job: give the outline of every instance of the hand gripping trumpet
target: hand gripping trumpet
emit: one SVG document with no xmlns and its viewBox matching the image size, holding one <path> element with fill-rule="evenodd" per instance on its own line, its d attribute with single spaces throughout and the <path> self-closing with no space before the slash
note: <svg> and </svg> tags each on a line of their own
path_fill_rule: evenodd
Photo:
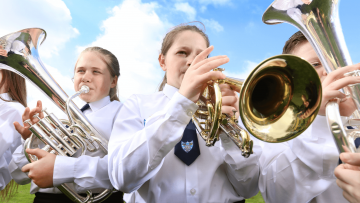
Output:
<svg viewBox="0 0 360 203">
<path fill-rule="evenodd" d="M 243 157 L 248 157 L 252 152 L 253 141 L 250 139 L 249 132 L 258 139 L 268 142 L 276 143 L 290 140 L 301 134 L 312 122 L 315 118 L 320 107 L 322 93 L 321 82 L 314 68 L 306 61 L 298 57 L 291 55 L 277 55 L 269 58 L 260 63 L 249 75 L 245 80 L 228 77 L 222 80 L 210 81 L 207 87 L 197 103 L 199 107 L 193 116 L 193 120 L 200 134 L 205 141 L 207 146 L 212 146 L 219 138 L 219 133 L 223 132 L 241 149 Z M 237 120 L 234 116 L 229 116 L 221 113 L 222 100 L 219 84 L 229 84 L 233 89 L 240 93 L 239 109 L 240 116 L 244 125 L 248 132 L 240 127 Z M 218 68 L 213 71 L 223 71 Z M 218 131 L 219 127 L 222 131 Z"/>
<path fill-rule="evenodd" d="M 313 47 L 326 70 L 329 73 L 342 67 L 352 65 L 352 61 L 344 39 L 338 13 L 340 0 L 310 0 L 305 3 L 297 0 L 275 0 L 263 14 L 263 22 L 267 24 L 276 24 L 286 22 L 295 26 L 301 31 Z M 358 152 L 356 147 L 354 141 L 360 134 L 358 129 L 348 129 L 347 126 L 360 126 L 360 116 L 359 112 L 360 108 L 360 84 L 347 86 L 340 91 L 352 97 L 357 109 L 349 120 L 344 125 L 340 116 L 339 105 L 340 99 L 334 99 L 328 102 L 326 106 L 326 114 L 330 130 L 333 135 L 334 140 L 340 153 L 345 151 Z M 359 69 L 345 74 L 345 76 L 360 76 Z"/>
<path fill-rule="evenodd" d="M 53 101 L 57 106 L 67 114 L 68 120 L 60 120 L 55 115 L 44 110 L 46 116 L 41 119 L 38 115 L 34 115 L 40 120 L 36 123 L 31 123 L 30 120 L 24 121 L 30 125 L 31 137 L 26 140 L 25 145 L 25 150 L 31 147 L 34 140 L 39 138 L 45 145 L 44 150 L 51 153 L 62 156 L 76 157 L 85 154 L 86 150 L 103 156 L 108 153 L 107 147 L 109 142 L 93 127 L 89 121 L 72 101 L 72 99 L 78 96 L 89 92 L 88 86 L 82 86 L 79 92 L 69 98 L 48 72 L 39 57 L 38 48 L 46 37 L 46 32 L 38 28 L 30 28 L 6 35 L 0 38 L 3 49 L 8 50 L 7 56 L 0 56 L 0 68 L 14 72 L 31 82 Z M 98 195 L 93 196 L 91 191 L 87 191 L 87 196 L 84 197 L 76 193 L 69 184 L 62 184 L 57 188 L 74 202 L 78 203 L 93 202 L 100 202 L 104 200 L 112 194 L 113 189 L 106 189 Z M 24 152 L 29 162 L 37 161 L 37 157 Z M 14 42 L 18 46 L 12 46 Z"/>
</svg>

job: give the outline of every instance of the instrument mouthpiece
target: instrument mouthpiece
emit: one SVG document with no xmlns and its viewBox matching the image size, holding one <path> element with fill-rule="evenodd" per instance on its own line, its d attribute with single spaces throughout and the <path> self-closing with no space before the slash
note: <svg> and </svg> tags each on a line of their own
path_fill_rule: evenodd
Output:
<svg viewBox="0 0 360 203">
<path fill-rule="evenodd" d="M 84 94 L 89 93 L 90 89 L 88 86 L 84 85 L 83 85 L 80 90 L 80 92 L 84 93 L 86 93 Z"/>
</svg>

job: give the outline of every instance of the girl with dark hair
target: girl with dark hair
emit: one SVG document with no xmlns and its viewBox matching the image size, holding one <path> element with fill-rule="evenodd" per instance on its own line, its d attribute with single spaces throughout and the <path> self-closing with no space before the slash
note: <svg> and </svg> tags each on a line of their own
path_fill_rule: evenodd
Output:
<svg viewBox="0 0 360 203">
<path fill-rule="evenodd" d="M 56 187 L 64 183 L 73 183 L 73 186 L 78 193 L 85 193 L 86 190 L 92 190 L 93 194 L 99 193 L 106 189 L 113 189 L 107 173 L 107 155 L 100 151 L 93 153 L 87 151 L 85 155 L 76 158 L 61 156 L 56 156 L 41 149 L 44 145 L 38 140 L 39 149 L 27 149 L 27 153 L 35 155 L 39 158 L 39 160 L 29 164 L 24 155 L 22 146 L 17 149 L 13 155 L 12 166 L 11 170 L 15 180 L 22 185 L 30 182 L 30 178 L 32 179 L 31 194 L 35 194 L 34 203 L 49 202 L 73 202 L 59 191 Z M 74 70 L 74 90 L 78 92 L 83 85 L 87 85 L 90 89 L 89 93 L 80 95 L 80 99 L 88 103 L 81 109 L 94 127 L 107 139 L 109 139 L 115 117 L 119 111 L 122 105 L 119 101 L 117 94 L 117 82 L 120 75 L 120 68 L 118 60 L 112 53 L 105 49 L 98 47 L 89 47 L 84 50 L 79 57 Z M 32 122 L 38 122 L 31 117 L 38 112 L 42 118 L 42 102 L 38 101 L 37 107 L 31 110 L 27 109 L 24 113 L 23 119 L 32 118 Z M 104 201 L 106 203 L 122 201 L 122 192 L 114 192 L 109 198 Z M 16 124 L 16 129 L 21 133 L 23 138 L 26 139 L 30 136 L 28 129 Z M 28 171 L 28 176 L 24 173 Z"/>
<path fill-rule="evenodd" d="M 0 70 L 0 198 L 1 202 L 7 200 L 13 195 L 14 195 L 17 189 L 17 184 L 13 181 L 8 168 L 11 159 L 11 155 L 20 144 L 21 146 L 21 138 L 20 134 L 16 131 L 13 125 L 13 122 L 18 122 L 22 123 L 21 115 L 27 105 L 26 96 L 26 87 L 25 80 L 21 77 L 14 73 L 7 70 Z M 7 57 L 5 54 L 3 57 Z"/>
<path fill-rule="evenodd" d="M 220 56 L 208 57 L 214 48 L 210 45 L 207 35 L 197 27 L 192 25 L 180 25 L 168 33 L 164 39 L 158 60 L 161 68 L 166 72 L 160 91 L 151 95 L 132 95 L 124 104 L 115 121 L 109 144 L 109 173 L 111 182 L 115 188 L 130 194 L 124 196 L 125 202 L 245 202 L 244 198 L 248 198 L 257 194 L 259 173 L 258 158 L 261 152 L 258 146 L 254 145 L 254 153 L 248 158 L 242 157 L 239 148 L 225 136 L 221 136 L 221 140 L 212 147 L 206 147 L 205 142 L 197 132 L 191 118 L 198 108 L 196 104 L 208 81 L 226 78 L 223 73 L 211 70 L 229 62 L 228 56 Z M 238 96 L 228 85 L 221 85 L 223 97 L 223 112 L 233 116 L 232 110 L 238 110 Z"/>
</svg>

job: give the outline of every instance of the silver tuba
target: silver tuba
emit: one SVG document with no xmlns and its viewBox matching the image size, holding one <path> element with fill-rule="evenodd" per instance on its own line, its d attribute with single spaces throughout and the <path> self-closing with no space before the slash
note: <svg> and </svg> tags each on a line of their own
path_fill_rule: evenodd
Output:
<svg viewBox="0 0 360 203">
<path fill-rule="evenodd" d="M 46 38 L 46 33 L 43 29 L 35 28 L 30 28 L 6 35 L 0 38 L 0 48 L 8 50 L 7 56 L 0 56 L 0 69 L 8 70 L 20 75 L 31 82 L 53 101 L 57 106 L 67 114 L 69 120 L 60 120 L 54 114 L 45 112 L 46 116 L 37 123 L 31 123 L 30 120 L 25 121 L 30 125 L 31 137 L 26 140 L 25 144 L 25 148 L 31 148 L 33 140 L 37 138 L 45 144 L 43 150 L 57 155 L 73 157 L 85 154 L 86 151 L 108 153 L 108 141 L 94 128 L 86 117 L 72 101 L 72 99 L 83 93 L 87 93 L 90 89 L 86 86 L 83 86 L 80 91 L 69 98 L 62 89 L 48 72 L 39 57 L 38 49 L 41 44 Z M 78 203 L 93 202 L 100 202 L 104 200 L 112 194 L 113 189 L 106 189 L 96 196 L 93 196 L 91 191 L 87 191 L 87 196 L 84 197 L 78 194 L 67 184 L 63 184 L 57 188 L 74 202 Z M 29 162 L 37 161 L 37 157 L 24 152 Z"/>
<path fill-rule="evenodd" d="M 340 1 L 328 0 L 309 0 L 305 1 L 299 0 L 275 0 L 263 14 L 263 22 L 267 24 L 276 24 L 286 22 L 291 24 L 298 28 L 303 33 L 315 50 L 325 68 L 328 73 L 344 66 L 352 65 L 352 61 L 345 42 L 339 18 L 338 11 Z M 340 153 L 346 151 L 357 152 L 354 141 L 360 134 L 357 129 L 347 129 L 347 126 L 360 126 L 360 116 L 359 112 L 360 106 L 359 102 L 360 96 L 360 85 L 353 85 L 340 90 L 344 93 L 352 97 L 357 107 L 357 109 L 349 120 L 343 125 L 340 115 L 339 108 L 339 99 L 330 100 L 326 107 L 326 114 L 330 130 L 333 135 L 334 140 Z M 345 76 L 360 76 L 360 71 L 355 71 L 345 74 Z"/>
</svg>

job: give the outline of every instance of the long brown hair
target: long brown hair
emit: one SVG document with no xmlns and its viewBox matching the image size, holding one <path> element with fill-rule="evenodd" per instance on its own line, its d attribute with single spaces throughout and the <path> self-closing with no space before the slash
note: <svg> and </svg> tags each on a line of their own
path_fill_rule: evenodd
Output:
<svg viewBox="0 0 360 203">
<path fill-rule="evenodd" d="M 100 47 L 95 46 L 93 47 L 89 47 L 85 49 L 82 53 L 87 52 L 95 52 L 99 53 L 102 59 L 106 64 L 111 76 L 112 77 L 113 77 L 117 76 L 117 80 L 120 76 L 120 66 L 118 60 L 114 54 L 113 54 L 109 51 L 105 49 Z M 110 101 L 114 101 L 115 100 L 120 101 L 118 97 L 118 93 L 117 84 L 115 87 L 110 89 L 109 93 L 110 99 Z"/>
<path fill-rule="evenodd" d="M 188 30 L 193 31 L 200 34 L 202 36 L 203 36 L 206 42 L 208 48 L 210 46 L 210 42 L 208 37 L 204 32 L 204 31 L 200 29 L 196 26 L 194 25 L 184 24 L 180 24 L 174 28 L 169 32 L 166 34 L 163 40 L 161 48 L 161 54 L 165 56 L 172 45 L 176 36 L 180 33 Z M 166 71 L 163 79 L 159 87 L 159 91 L 162 91 L 164 87 L 167 82 L 167 80 Z M 199 23 L 203 24 L 200 22 L 199 22 Z"/>
<path fill-rule="evenodd" d="M 27 107 L 27 98 L 26 83 L 24 78 L 10 71 L 6 70 L 0 70 L 0 71 L 2 75 L 2 79 L 0 82 L 0 87 L 4 89 L 9 94 L 12 99 L 20 103 L 25 107 Z M 8 102 L 12 102 L 7 100 L 6 100 L 0 97 L 0 99 Z"/>
</svg>

